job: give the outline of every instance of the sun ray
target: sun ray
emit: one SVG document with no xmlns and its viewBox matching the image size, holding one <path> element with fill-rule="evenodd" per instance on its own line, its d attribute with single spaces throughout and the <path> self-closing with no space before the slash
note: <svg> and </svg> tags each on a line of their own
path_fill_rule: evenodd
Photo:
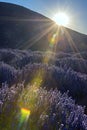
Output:
<svg viewBox="0 0 87 130">
<path fill-rule="evenodd" d="M 0 16 L 0 20 L 2 21 L 6 21 L 19 22 L 30 22 L 28 21 L 35 22 L 49 22 L 51 20 L 44 18 L 40 18 L 42 19 L 38 18 L 28 18 L 30 19 L 26 18 L 17 18 L 10 16 L 12 17 L 7 16 L 3 17 L 5 16 Z"/>
<path fill-rule="evenodd" d="M 76 46 L 75 43 L 72 38 L 69 32 L 68 32 L 66 28 L 63 28 L 65 32 L 66 37 L 70 46 L 73 51 L 73 52 L 78 53 L 80 58 L 84 61 L 84 60 L 81 54 L 80 53 L 80 52 Z M 86 66 L 85 62 L 83 62 L 84 64 L 84 68 L 86 68 Z"/>
<path fill-rule="evenodd" d="M 24 40 L 24 43 L 25 47 L 24 47 L 22 42 L 20 45 L 20 49 L 21 48 L 25 49 L 23 48 L 29 48 L 35 44 L 36 44 L 36 42 L 37 42 L 53 29 L 55 26 L 55 24 L 53 24 L 53 25 L 46 29 L 42 32 L 41 32 L 36 35 L 30 40 L 30 39 L 25 42 Z M 39 43 L 37 43 L 37 44 L 38 44 Z"/>
<path fill-rule="evenodd" d="M 76 46 L 70 34 L 65 27 L 64 29 L 63 27 L 65 34 L 65 35 L 71 48 L 73 51 L 74 52 L 79 52 L 79 51 Z"/>
<path fill-rule="evenodd" d="M 45 69 L 38 68 L 38 70 L 36 70 L 34 75 L 33 76 L 31 80 L 27 86 L 23 91 L 20 96 L 19 100 L 18 101 L 18 105 L 20 106 L 22 115 L 20 125 L 20 129 L 22 124 L 22 123 L 26 121 L 23 121 L 27 119 L 27 116 L 31 115 L 30 114 L 30 112 L 32 117 L 32 114 L 36 111 L 35 104 L 35 103 L 37 99 L 38 94 L 37 93 L 38 89 L 40 88 L 44 81 L 44 79 L 46 76 Z M 47 48 L 47 51 L 44 53 L 47 53 L 48 50 L 50 52 L 51 50 L 51 53 L 49 53 L 49 56 L 48 59 L 46 54 L 45 57 L 43 57 L 42 62 L 44 65 L 45 63 L 48 64 L 51 58 L 52 54 L 53 51 L 54 55 L 54 59 L 55 57 L 56 46 L 58 42 L 58 41 L 57 37 L 58 38 L 60 27 L 59 29 L 57 25 L 57 29 L 56 32 L 54 32 L 51 36 L 50 38 L 49 36 L 49 47 L 51 43 L 52 45 L 52 46 Z M 35 39 L 38 40 L 48 33 L 50 33 L 50 31 L 53 27 L 54 29 L 54 25 L 52 26 L 48 29 L 47 29 L 41 34 L 37 35 L 37 37 L 34 37 L 39 39 Z M 28 99 L 28 103 L 27 104 L 25 103 Z M 27 121 L 26 123 L 25 127 L 26 129 Z M 28 109 L 23 109 L 26 108 Z M 33 44 L 34 46 L 34 43 Z M 31 45 L 32 47 L 32 44 Z"/>
</svg>

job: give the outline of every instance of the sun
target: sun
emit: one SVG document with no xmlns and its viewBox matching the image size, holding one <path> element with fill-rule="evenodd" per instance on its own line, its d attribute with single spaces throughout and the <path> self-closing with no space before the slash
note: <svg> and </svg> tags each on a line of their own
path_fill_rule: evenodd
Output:
<svg viewBox="0 0 87 130">
<path fill-rule="evenodd" d="M 55 14 L 53 18 L 53 19 L 56 23 L 57 24 L 61 26 L 67 26 L 69 23 L 69 16 L 65 13 L 60 12 L 60 13 Z"/>
</svg>

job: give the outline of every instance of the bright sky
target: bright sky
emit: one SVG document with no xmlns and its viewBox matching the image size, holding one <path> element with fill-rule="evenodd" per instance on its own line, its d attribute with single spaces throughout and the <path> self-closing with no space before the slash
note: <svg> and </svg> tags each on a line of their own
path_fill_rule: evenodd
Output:
<svg viewBox="0 0 87 130">
<path fill-rule="evenodd" d="M 67 14 L 69 16 L 70 22 L 68 26 L 68 27 L 73 29 L 74 30 L 79 31 L 79 32 L 87 34 L 87 0 L 0 0 L 0 2 L 5 2 L 14 3 L 20 5 L 21 5 L 28 8 L 32 10 L 40 13 L 48 17 L 53 18 L 56 13 L 59 12 L 63 12 Z"/>
</svg>

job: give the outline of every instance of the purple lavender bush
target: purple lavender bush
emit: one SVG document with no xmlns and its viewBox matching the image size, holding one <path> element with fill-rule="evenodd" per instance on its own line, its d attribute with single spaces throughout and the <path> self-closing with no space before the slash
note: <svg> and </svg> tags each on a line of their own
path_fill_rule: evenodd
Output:
<svg viewBox="0 0 87 130">
<path fill-rule="evenodd" d="M 21 128 L 21 130 L 25 128 L 27 130 L 69 130 L 87 130 L 87 117 L 84 113 L 84 108 L 76 104 L 74 100 L 72 100 L 72 98 L 68 96 L 68 93 L 61 94 L 57 89 L 52 89 L 48 91 L 44 88 L 39 88 L 35 86 L 29 86 L 26 88 L 25 89 L 23 85 L 16 86 L 16 89 L 15 87 L 7 88 L 9 87 L 5 84 L 4 83 L 0 91 L 0 114 L 1 112 L 0 121 L 0 129 L 3 130 L 16 130 Z M 19 103 L 28 110 L 28 109 L 31 111 L 30 116 L 27 121 L 26 124 L 26 125 L 22 122 L 21 127 L 19 127 L 20 121 L 20 113 L 21 109 Z M 34 89 L 31 88 L 36 88 Z"/>
<path fill-rule="evenodd" d="M 62 93 L 67 92 L 65 91 L 69 90 L 69 95 L 73 97 L 76 101 L 78 103 L 87 106 L 87 101 L 86 103 L 87 95 L 87 76 L 86 72 L 87 70 L 86 52 L 80 54 L 76 53 L 78 54 L 70 53 L 72 54 L 60 52 L 56 54 L 51 52 L 41 52 L 37 51 L 33 52 L 29 50 L 29 51 L 16 50 L 8 49 L 1 49 L 0 52 L 0 87 L 1 85 L 1 84 L 6 82 L 10 86 L 14 84 L 20 83 L 23 81 L 25 81 L 25 86 L 29 83 L 31 82 L 33 77 L 37 76 L 37 72 L 40 70 L 44 71 L 43 85 L 42 83 L 41 85 L 42 87 L 46 86 L 47 89 L 50 89 L 50 87 L 55 88 L 57 87 Z M 49 59 L 48 61 L 50 62 L 46 63 L 45 58 Z"/>
<path fill-rule="evenodd" d="M 25 80 L 25 84 L 29 84 L 27 83 L 31 82 L 32 78 L 36 76 L 37 78 L 37 72 L 41 72 L 40 76 L 43 77 L 43 83 L 41 84 L 41 88 L 42 87 L 46 86 L 47 89 L 53 88 L 57 88 L 56 87 L 63 93 L 69 90 L 69 94 L 78 102 L 81 103 L 79 102 L 80 100 L 82 104 L 83 104 L 87 105 L 86 103 L 87 87 L 87 75 L 79 73 L 76 72 L 71 69 L 68 69 L 68 70 L 65 68 L 61 68 L 51 65 L 43 64 L 39 64 L 35 63 L 33 64 L 29 64 L 22 69 L 22 75 L 21 73 L 22 79 L 20 80 Z M 43 74 L 44 71 L 44 76 Z M 84 103 L 83 102 L 84 99 Z"/>
<path fill-rule="evenodd" d="M 73 54 L 75 53 L 70 54 L 59 52 L 61 53 L 56 54 L 49 52 L 41 52 L 37 51 L 35 52 L 29 51 L 25 51 L 8 49 L 4 49 L 0 50 L 0 130 L 25 130 L 23 129 L 30 130 L 87 130 L 87 115 L 83 113 L 85 113 L 85 107 L 83 107 L 79 105 L 76 104 L 87 105 L 86 98 L 87 100 L 87 69 L 86 71 L 87 65 L 87 57 L 86 59 L 87 54 L 86 52 L 79 54 Z M 26 121 L 26 117 L 22 111 L 20 110 L 23 108 L 29 112 L 30 110 L 30 114 Z"/>
<path fill-rule="evenodd" d="M 11 65 L 6 64 L 2 62 L 0 62 L 0 84 L 7 82 L 7 84 L 11 84 L 15 83 L 16 78 L 16 74 L 17 72 L 15 68 L 10 66 Z"/>
</svg>

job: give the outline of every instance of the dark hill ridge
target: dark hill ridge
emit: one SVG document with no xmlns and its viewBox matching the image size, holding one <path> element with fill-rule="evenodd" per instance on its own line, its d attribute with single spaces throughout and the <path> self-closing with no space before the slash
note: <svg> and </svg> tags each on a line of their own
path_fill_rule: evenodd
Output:
<svg viewBox="0 0 87 130">
<path fill-rule="evenodd" d="M 33 18 L 34 17 L 38 18 L 36 17 L 40 17 L 43 18 L 43 16 L 40 14 L 30 10 L 24 7 L 17 5 L 9 3 L 0 2 L 0 12 L 0 16 L 6 16 L 4 17 L 9 16 L 9 17 L 12 16 L 10 17 L 23 18 L 31 18 L 32 17 Z M 2 9 L 4 11 L 1 12 Z M 33 15 L 34 15 L 35 16 L 33 16 Z M 46 17 L 44 17 L 44 18 L 45 18 Z"/>
<path fill-rule="evenodd" d="M 23 49 L 42 50 L 48 50 L 49 47 L 50 49 L 49 44 L 50 40 L 48 38 L 50 34 L 50 38 L 51 38 L 53 34 L 58 33 L 58 39 L 56 47 L 56 50 L 59 51 L 69 52 L 74 50 L 75 51 L 79 50 L 80 51 L 86 51 L 87 49 L 87 36 L 79 33 L 67 28 L 62 27 L 60 30 L 58 26 L 53 21 L 46 17 L 38 13 L 32 11 L 28 9 L 21 6 L 16 5 L 7 3 L 0 2 L 0 48 L 16 48 Z M 59 29 L 59 33 L 58 31 Z"/>
</svg>

